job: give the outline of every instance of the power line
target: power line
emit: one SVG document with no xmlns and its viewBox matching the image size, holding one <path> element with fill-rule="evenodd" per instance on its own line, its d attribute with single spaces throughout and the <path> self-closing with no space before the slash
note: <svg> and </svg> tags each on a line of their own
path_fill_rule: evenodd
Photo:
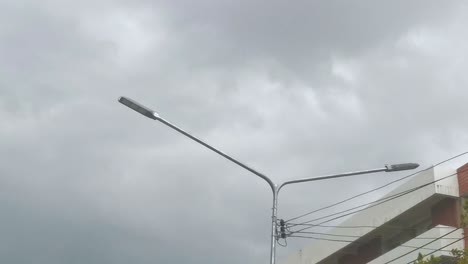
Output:
<svg viewBox="0 0 468 264">
<path fill-rule="evenodd" d="M 313 224 L 299 224 L 305 226 L 318 227 L 337 228 L 349 229 L 356 228 L 384 228 L 391 229 L 408 230 L 412 230 L 415 228 L 405 228 L 394 226 L 389 225 L 381 226 L 361 225 L 353 225 L 349 226 L 343 225 L 331 225 Z M 437 226 L 433 228 L 450 228 L 452 227 L 441 226 Z"/>
<path fill-rule="evenodd" d="M 353 235 L 333 234 L 320 232 L 296 232 L 294 233 L 303 234 L 321 235 L 327 236 L 340 237 L 356 238 L 359 238 L 363 236 Z M 437 238 L 431 237 L 416 237 L 412 239 L 420 240 L 424 240 L 435 239 Z M 457 239 L 455 238 L 444 238 L 447 239 Z"/>
<path fill-rule="evenodd" d="M 381 204 L 395 199 L 410 193 L 411 192 L 403 192 L 405 193 L 401 193 L 397 196 L 395 196 L 390 199 L 382 200 L 376 200 L 381 202 L 379 202 L 368 207 L 354 211 L 326 220 L 320 223 L 318 225 L 330 222 L 334 220 L 338 219 L 357 213 L 371 208 Z M 306 227 L 297 231 L 295 231 L 292 233 L 303 231 L 311 228 L 314 226 L 310 226 Z M 295 226 L 302 225 L 306 223 L 308 223 L 312 221 L 315 221 L 315 219 L 313 220 L 302 223 L 296 224 L 293 225 Z M 339 213 L 343 213 L 351 210 L 356 208 L 352 208 Z M 377 202 L 375 201 L 371 203 L 370 204 Z M 414 189 L 413 191 L 417 190 L 418 189 Z"/>
<path fill-rule="evenodd" d="M 345 240 L 335 239 L 331 239 L 314 237 L 306 236 L 295 235 L 290 237 L 301 238 L 317 240 L 320 240 L 334 242 L 352 243 L 361 244 L 365 244 L 354 241 Z M 432 250 L 436 251 L 441 249 L 437 249 L 437 250 L 430 248 L 423 248 L 414 246 L 404 245 L 400 245 L 397 247 L 403 247 L 408 248 L 419 249 Z M 454 238 L 452 239 L 458 239 L 456 242 L 457 242 L 461 240 L 462 239 Z M 442 250 L 440 251 L 445 251 L 450 252 L 449 250 Z M 451 244 L 454 243 L 453 241 Z"/>
<path fill-rule="evenodd" d="M 332 220 L 338 219 L 351 214 L 366 210 L 381 204 L 392 200 L 407 194 L 413 191 L 415 191 L 421 188 L 426 187 L 424 186 L 420 187 L 416 187 L 412 189 L 395 194 L 388 197 L 385 197 L 368 203 L 350 208 L 342 211 L 325 216 L 310 220 L 298 224 L 292 223 L 288 225 L 292 227 L 299 225 L 303 225 L 308 223 L 326 218 L 328 218 L 332 216 L 337 215 L 351 211 L 355 209 L 371 205 L 371 206 L 343 215 L 337 217 L 332 219 L 330 219 L 319 224 L 329 222 Z M 430 183 L 425 186 L 432 184 Z M 451 176 L 455 175 L 454 173 L 453 175 L 449 175 Z"/>
<path fill-rule="evenodd" d="M 399 256 L 391 260 L 384 263 L 385 264 L 387 264 L 399 259 L 412 253 L 418 250 L 419 249 L 421 249 L 426 246 L 448 235 L 460 229 L 461 228 L 457 228 L 447 233 L 436 239 L 432 240 L 429 242 L 417 248 Z"/>
<path fill-rule="evenodd" d="M 436 249 L 429 253 L 422 256 L 423 258 L 427 256 L 431 255 L 436 252 L 439 251 L 447 251 L 452 252 L 448 250 L 442 250 L 445 248 L 460 241 L 461 240 L 462 240 L 468 237 L 468 236 L 465 236 L 461 238 L 442 247 L 438 249 Z M 419 260 L 417 259 L 412 261 L 411 261 L 405 264 L 412 264 L 413 262 Z"/>
<path fill-rule="evenodd" d="M 404 245 L 400 245 L 399 247 L 411 248 L 415 249 L 413 248 L 417 248 L 419 247 Z M 437 249 L 440 251 L 451 252 L 450 250 Z M 422 248 L 420 249 L 429 250 L 433 250 L 435 249 L 427 248 Z M 461 239 L 457 240 L 457 243 L 459 240 Z"/>
<path fill-rule="evenodd" d="M 358 206 L 336 213 L 323 217 L 311 220 L 296 224 L 289 224 L 290 227 L 297 226 L 305 224 L 325 218 L 331 217 L 331 216 L 347 212 L 364 206 L 369 205 L 368 207 L 361 209 L 353 211 L 349 213 L 338 216 L 319 223 L 319 225 L 341 218 L 350 215 L 366 210 L 381 204 L 395 199 L 413 192 L 427 186 L 453 176 L 457 175 L 457 172 L 452 174 L 438 179 L 433 181 L 416 187 L 390 196 L 382 198 L 366 204 Z M 309 226 L 304 228 L 297 231 L 293 231 L 292 233 L 303 231 L 311 228 L 314 226 Z M 463 172 L 468 170 L 468 169 L 460 171 Z"/>
<path fill-rule="evenodd" d="M 293 227 L 292 226 L 302 225 L 315 221 L 331 217 L 332 216 L 341 214 L 352 210 L 370 205 L 369 207 L 364 208 L 360 210 L 357 210 L 349 214 L 346 214 L 336 218 L 330 220 L 334 220 L 354 213 L 369 209 L 376 206 L 381 204 L 395 199 L 420 189 L 437 182 L 456 175 L 458 174 L 456 173 L 449 175 L 431 182 L 418 186 L 408 190 L 379 199 L 371 202 L 350 208 L 342 211 L 325 216 L 303 222 L 298 224 L 294 223 L 290 223 L 286 225 Z M 461 172 L 468 170 L 467 168 L 466 170 L 462 170 Z M 322 223 L 325 223 L 330 221 L 326 221 Z"/>
<path fill-rule="evenodd" d="M 352 210 L 370 205 L 377 203 L 379 203 L 375 205 L 382 204 L 378 202 L 386 202 L 392 200 L 408 193 L 416 190 L 421 188 L 423 187 L 415 187 L 415 188 L 398 193 L 390 196 L 386 197 L 367 203 L 357 206 L 338 212 L 324 216 L 310 220 L 307 221 L 300 224 L 307 223 L 309 223 L 315 221 L 331 217 L 332 216 L 338 215 Z M 291 223 L 293 224 L 288 224 L 291 226 L 295 226 L 299 224 L 297 224 Z M 362 209 L 364 210 L 372 207 L 374 206 L 370 206 L 370 207 Z M 452 176 L 454 175 L 449 175 Z"/>
<path fill-rule="evenodd" d="M 296 235 L 292 235 L 288 237 L 301 238 L 306 238 L 315 240 L 319 240 L 335 242 L 352 243 L 355 241 L 349 240 L 335 239 L 321 238 L 308 236 Z"/>
<path fill-rule="evenodd" d="M 399 193 L 359 206 L 348 209 L 341 212 L 311 220 L 298 224 L 291 223 L 287 224 L 290 227 L 302 225 L 307 227 L 290 233 L 289 237 L 296 237 L 330 241 L 351 243 L 355 242 L 342 239 L 319 238 L 292 234 L 306 234 L 310 232 L 303 232 L 303 231 L 310 228 L 319 226 L 322 227 L 351 228 L 377 228 L 377 226 L 342 226 L 322 225 L 325 223 L 368 209 L 383 203 L 387 202 L 405 195 L 437 182 L 448 178 L 457 175 L 457 173 L 449 175 L 433 181 Z M 343 203 L 379 189 L 381 189 L 389 185 L 415 175 L 416 173 L 413 174 L 406 176 L 397 180 L 380 187 L 358 195 L 352 197 L 345 200 L 326 207 L 315 210 L 311 213 L 326 209 L 339 204 Z M 308 223 L 340 214 L 362 207 L 367 205 L 371 205 L 369 207 L 351 212 L 322 222 L 318 224 L 308 224 Z M 427 243 L 421 247 L 418 247 L 413 250 L 386 263 L 385 264 L 392 262 L 397 259 L 398 259 L 438 240 L 457 230 L 456 229 L 448 233 Z M 461 156 L 467 154 L 468 152 L 465 152 L 437 164 L 422 171 L 424 171 Z M 304 214 L 300 216 L 285 222 L 287 222 L 305 216 Z M 433 239 L 431 238 L 420 238 L 423 239 Z M 321 234 L 332 236 L 331 234 Z M 316 235 L 321 233 L 315 232 Z M 386 228 L 393 228 L 389 226 Z M 315 233 L 311 232 L 309 233 L 313 234 Z M 352 237 L 351 235 L 346 237 Z M 456 242 L 452 242 L 450 245 Z"/>
<path fill-rule="evenodd" d="M 423 172 L 447 162 L 464 155 L 468 154 L 468 152 L 464 152 L 464 153 L 459 154 L 450 158 L 440 162 L 432 166 L 427 168 L 403 177 L 390 182 L 381 186 L 362 193 L 353 196 L 338 202 L 329 205 L 309 212 L 303 214 L 285 221 L 285 222 L 289 222 L 314 213 L 333 207 L 344 203 L 370 193 L 384 188 L 397 182 L 401 181 L 417 174 L 421 172 Z"/>
</svg>

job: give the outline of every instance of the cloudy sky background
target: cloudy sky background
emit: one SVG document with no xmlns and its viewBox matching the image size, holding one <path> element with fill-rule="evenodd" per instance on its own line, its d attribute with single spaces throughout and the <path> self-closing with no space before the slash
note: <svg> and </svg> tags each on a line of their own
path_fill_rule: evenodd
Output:
<svg viewBox="0 0 468 264">
<path fill-rule="evenodd" d="M 119 96 L 126 95 L 158 110 L 161 115 L 266 174 L 276 181 L 378 167 L 385 163 L 418 162 L 424 167 L 468 150 L 468 74 L 468 34 L 468 5 L 462 0 L 364 1 L 203 1 L 24 1 L 0 0 L 0 217 L 0 262 L 7 263 L 262 263 L 268 262 L 271 196 L 268 186 L 260 179 L 161 125 L 125 108 L 116 102 Z M 280 197 L 279 218 L 288 218 L 383 184 L 405 174 L 380 174 L 288 187 Z M 289 248 L 279 248 L 278 255 L 283 258 L 311 241 L 291 241 Z M 324 213 L 330 213 L 378 198 L 384 191 Z"/>
</svg>

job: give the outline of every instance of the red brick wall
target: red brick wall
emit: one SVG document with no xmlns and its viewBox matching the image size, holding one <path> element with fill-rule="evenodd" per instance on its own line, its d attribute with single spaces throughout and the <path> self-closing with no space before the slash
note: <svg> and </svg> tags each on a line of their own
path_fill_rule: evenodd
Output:
<svg viewBox="0 0 468 264">
<path fill-rule="evenodd" d="M 460 196 L 463 196 L 468 195 L 468 163 L 463 166 L 457 169 L 457 175 L 458 179 Z"/>
<path fill-rule="evenodd" d="M 451 198 L 446 198 L 439 202 L 431 208 L 432 226 L 443 225 L 457 227 L 459 226 L 459 222 L 460 216 L 458 205 L 458 200 Z"/>
<path fill-rule="evenodd" d="M 460 197 L 468 196 L 468 163 L 457 169 L 457 175 L 459 187 L 459 191 Z M 465 241 L 465 248 L 467 248 L 468 246 L 468 238 L 465 238 L 464 243 Z M 468 228 L 464 228 L 464 235 L 466 236 L 468 233 Z"/>
</svg>

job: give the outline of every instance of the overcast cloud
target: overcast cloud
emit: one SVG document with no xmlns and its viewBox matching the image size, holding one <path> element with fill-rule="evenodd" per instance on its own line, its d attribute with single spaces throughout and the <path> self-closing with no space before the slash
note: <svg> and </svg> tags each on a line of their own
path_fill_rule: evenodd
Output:
<svg viewBox="0 0 468 264">
<path fill-rule="evenodd" d="M 159 111 L 161 115 L 266 174 L 278 182 L 288 179 L 378 167 L 386 163 L 413 161 L 426 166 L 468 150 L 468 74 L 468 34 L 468 5 L 463 1 L 402 0 L 312 1 L 190 1 L 64 1 L 0 0 L 0 229 L 0 262 L 5 263 L 268 263 L 271 195 L 266 184 L 254 176 L 163 126 L 117 104 L 118 96 L 125 95 Z M 397 177 L 381 174 L 289 187 L 280 197 L 279 218 L 288 218 L 383 184 Z M 279 258 L 284 257 L 311 241 L 291 241 L 289 246 L 278 250 Z M 347 205 L 343 209 L 376 198 L 388 190 Z"/>
</svg>

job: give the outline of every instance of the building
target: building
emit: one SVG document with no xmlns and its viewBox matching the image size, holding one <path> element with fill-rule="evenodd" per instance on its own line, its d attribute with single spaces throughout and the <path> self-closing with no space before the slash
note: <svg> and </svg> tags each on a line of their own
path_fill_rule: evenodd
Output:
<svg viewBox="0 0 468 264">
<path fill-rule="evenodd" d="M 393 197 L 397 194 L 409 190 L 415 190 L 402 196 L 355 214 L 339 225 L 328 231 L 327 235 L 315 236 L 321 239 L 340 240 L 346 241 L 317 240 L 284 260 L 281 264 L 384 264 L 388 262 L 396 264 L 412 263 L 417 257 L 419 253 L 428 254 L 434 251 L 433 256 L 450 256 L 450 249 L 463 249 L 467 243 L 461 224 L 461 217 L 463 197 L 468 194 L 468 164 L 456 169 L 451 169 L 435 167 L 416 175 L 384 197 Z M 359 226 L 367 226 L 372 228 L 351 228 Z"/>
</svg>

